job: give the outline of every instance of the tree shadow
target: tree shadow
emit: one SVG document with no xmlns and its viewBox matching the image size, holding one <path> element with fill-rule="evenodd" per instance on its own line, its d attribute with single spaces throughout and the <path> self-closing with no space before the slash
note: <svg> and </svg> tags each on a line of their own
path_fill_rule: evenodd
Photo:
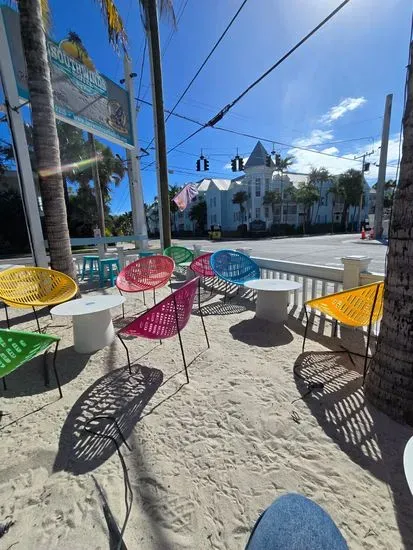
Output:
<svg viewBox="0 0 413 550">
<path fill-rule="evenodd" d="M 406 548 L 413 548 L 412 511 L 412 498 L 404 475 L 403 464 L 403 453 L 406 443 L 413 433 L 411 428 L 397 423 L 376 409 L 365 400 L 362 384 L 362 366 L 358 365 L 358 370 L 349 370 L 350 363 L 347 355 L 330 352 L 308 352 L 300 355 L 295 362 L 294 369 L 297 388 L 303 396 L 308 390 L 308 382 L 323 382 L 324 389 L 305 398 L 304 402 L 326 434 L 357 464 L 388 485 L 392 489 L 394 506 L 400 532 Z"/>
<path fill-rule="evenodd" d="M 163 375 L 160 370 L 139 365 L 132 366 L 132 375 L 126 367 L 122 367 L 100 378 L 82 394 L 72 408 L 63 426 L 60 437 L 58 453 L 55 460 L 53 472 L 63 470 L 78 474 L 83 474 L 96 469 L 116 452 L 116 445 L 121 446 L 124 441 L 128 439 L 134 427 L 139 420 L 142 412 L 162 383 Z M 98 432 L 103 437 L 99 437 L 91 433 L 88 429 Z"/>
<path fill-rule="evenodd" d="M 274 325 L 273 323 L 260 319 L 255 318 L 244 320 L 230 327 L 229 331 L 234 339 L 241 341 L 249 345 L 264 347 L 277 347 L 287 345 L 293 341 L 294 337 L 290 330 L 285 325 L 281 324 Z"/>
<path fill-rule="evenodd" d="M 49 385 L 45 387 L 44 380 L 44 359 L 42 354 L 37 356 L 11 373 L 6 378 L 7 386 L 7 390 L 2 390 L 2 394 L 4 398 L 13 398 L 19 396 L 23 396 L 36 395 L 53 390 L 57 391 L 57 385 L 55 376 L 51 366 L 54 347 L 52 346 L 47 354 L 47 360 L 49 376 Z M 78 354 L 71 345 L 71 347 L 59 349 L 56 358 L 56 368 L 64 395 L 64 386 L 73 380 L 80 374 L 87 364 L 91 356 L 90 354 Z"/>
</svg>

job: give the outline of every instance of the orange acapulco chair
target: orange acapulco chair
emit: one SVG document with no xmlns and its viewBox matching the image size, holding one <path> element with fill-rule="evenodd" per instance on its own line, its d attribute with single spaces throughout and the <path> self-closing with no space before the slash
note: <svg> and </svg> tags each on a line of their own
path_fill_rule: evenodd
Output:
<svg viewBox="0 0 413 550">
<path fill-rule="evenodd" d="M 153 340 L 162 340 L 178 335 L 187 381 L 189 384 L 189 379 L 186 359 L 182 342 L 181 333 L 187 324 L 190 318 L 197 289 L 197 287 L 199 292 L 199 277 L 196 277 L 182 286 L 177 290 L 137 318 L 118 332 L 118 336 L 126 351 L 129 370 L 131 374 L 131 365 L 129 353 L 123 337 L 140 337 Z M 210 346 L 202 312 L 200 309 L 200 315 L 208 348 Z"/>
<path fill-rule="evenodd" d="M 362 286 L 310 300 L 304 304 L 304 308 L 306 316 L 306 324 L 302 349 L 304 351 L 309 321 L 307 306 L 333 318 L 336 322 L 335 327 L 336 332 L 338 322 L 351 327 L 361 327 L 368 326 L 368 331 L 365 355 L 363 381 L 367 372 L 368 353 L 372 324 L 379 321 L 383 314 L 383 304 L 384 282 L 379 282 Z M 346 350 L 350 355 L 352 352 Z"/>
<path fill-rule="evenodd" d="M 155 290 L 164 286 L 167 284 L 175 268 L 174 260 L 166 256 L 160 255 L 152 255 L 154 256 L 143 257 L 128 265 L 121 271 L 116 280 L 116 285 L 121 295 L 125 292 L 129 293 L 142 292 L 144 305 L 146 306 L 145 291 L 153 290 L 153 298 L 155 304 Z M 122 304 L 123 314 L 124 318 L 124 308 Z"/>
<path fill-rule="evenodd" d="M 41 332 L 40 326 L 35 307 L 44 307 L 57 305 L 70 300 L 78 294 L 78 286 L 76 282 L 66 274 L 47 268 L 33 267 L 29 266 L 27 267 L 18 267 L 8 269 L 0 273 L 0 299 L 8 306 L 16 308 L 31 308 L 34 313 L 39 333 Z"/>
</svg>

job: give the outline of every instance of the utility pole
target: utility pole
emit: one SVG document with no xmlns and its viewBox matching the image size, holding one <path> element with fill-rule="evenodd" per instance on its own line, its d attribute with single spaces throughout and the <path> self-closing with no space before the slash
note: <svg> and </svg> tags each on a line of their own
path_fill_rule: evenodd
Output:
<svg viewBox="0 0 413 550">
<path fill-rule="evenodd" d="M 140 162 L 140 150 L 138 137 L 137 120 L 137 110 L 135 106 L 132 68 L 130 58 L 125 54 L 124 61 L 125 85 L 129 95 L 129 101 L 132 135 L 134 146 L 133 150 L 128 149 L 126 153 L 127 159 L 128 174 L 133 226 L 133 233 L 143 239 L 137 242 L 138 248 L 146 249 L 148 245 L 147 238 L 147 230 L 143 196 Z"/>
<path fill-rule="evenodd" d="M 363 204 L 364 188 L 364 179 L 365 165 L 365 161 L 366 157 L 371 155 L 375 152 L 374 151 L 373 149 L 372 151 L 368 153 L 364 153 L 358 157 L 354 157 L 354 160 L 362 159 L 361 179 L 362 183 L 362 192 L 360 196 L 359 208 L 358 217 L 358 230 L 362 229 L 361 228 L 361 213 Z"/>
<path fill-rule="evenodd" d="M 374 234 L 377 239 L 381 238 L 383 229 L 383 217 L 384 193 L 388 147 L 392 102 L 393 94 L 388 94 L 386 98 L 383 123 L 380 156 L 378 178 L 376 192 L 375 218 L 374 227 Z"/>
<path fill-rule="evenodd" d="M 161 61 L 158 19 L 158 13 L 157 2 L 154 0 L 144 0 L 144 6 L 148 40 L 151 72 L 152 96 L 155 140 L 156 146 L 156 162 L 160 215 L 159 219 L 160 223 L 160 230 L 161 248 L 168 248 L 171 244 L 171 233 L 168 179 L 166 140 L 164 114 L 163 91 Z"/>
</svg>

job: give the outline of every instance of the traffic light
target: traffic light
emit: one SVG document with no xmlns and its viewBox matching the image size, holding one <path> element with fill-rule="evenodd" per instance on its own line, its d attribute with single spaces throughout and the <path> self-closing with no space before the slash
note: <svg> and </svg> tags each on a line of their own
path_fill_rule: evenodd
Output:
<svg viewBox="0 0 413 550">
<path fill-rule="evenodd" d="M 276 167 L 279 167 L 281 162 L 281 156 L 280 154 L 276 154 L 275 157 L 275 161 Z"/>
<path fill-rule="evenodd" d="M 265 164 L 267 167 L 271 167 L 271 161 L 272 163 L 271 155 L 267 155 L 266 157 Z"/>
<path fill-rule="evenodd" d="M 198 173 L 201 169 L 201 161 L 199 158 L 196 162 L 196 171 L 198 171 Z"/>
<path fill-rule="evenodd" d="M 364 165 L 364 172 L 368 172 L 370 168 L 370 162 L 365 162 Z"/>
<path fill-rule="evenodd" d="M 239 171 L 243 171 L 244 169 L 244 161 L 242 157 L 238 157 L 238 169 Z"/>
<path fill-rule="evenodd" d="M 237 172 L 238 171 L 237 168 L 237 161 L 236 157 L 231 160 L 231 168 L 233 172 Z"/>
<path fill-rule="evenodd" d="M 204 171 L 208 171 L 209 169 L 209 159 L 208 161 L 205 157 L 203 160 L 204 160 Z"/>
</svg>

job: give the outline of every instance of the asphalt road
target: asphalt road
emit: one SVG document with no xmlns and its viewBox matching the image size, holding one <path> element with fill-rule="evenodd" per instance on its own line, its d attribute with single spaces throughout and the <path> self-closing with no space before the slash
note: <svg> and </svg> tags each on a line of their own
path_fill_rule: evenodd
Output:
<svg viewBox="0 0 413 550">
<path fill-rule="evenodd" d="M 342 267 L 341 258 L 345 256 L 354 255 L 369 256 L 372 260 L 368 270 L 384 274 L 385 258 L 387 247 L 379 243 L 375 244 L 360 240 L 357 235 L 334 235 L 306 237 L 229 241 L 225 241 L 214 243 L 206 239 L 200 240 L 184 239 L 186 240 L 173 239 L 173 244 L 180 244 L 191 248 L 194 243 L 200 245 L 202 249 L 212 251 L 224 248 L 250 248 L 253 256 L 275 259 L 280 259 L 327 266 Z M 18 264 L 27 265 L 31 264 L 31 257 L 25 257 L 1 260 L 0 264 Z M 159 241 L 151 240 L 150 245 L 159 247 Z M 110 247 L 109 251 L 116 249 Z"/>
<path fill-rule="evenodd" d="M 261 257 L 336 267 L 342 267 L 341 258 L 348 255 L 369 256 L 372 260 L 368 270 L 384 274 L 385 258 L 387 247 L 380 243 L 375 242 L 361 241 L 356 234 L 351 235 L 336 235 L 290 238 L 249 240 L 214 242 L 207 240 L 186 240 L 173 239 L 173 243 L 191 247 L 195 244 L 200 245 L 203 249 L 212 251 L 224 248 L 251 248 L 251 255 Z"/>
</svg>

